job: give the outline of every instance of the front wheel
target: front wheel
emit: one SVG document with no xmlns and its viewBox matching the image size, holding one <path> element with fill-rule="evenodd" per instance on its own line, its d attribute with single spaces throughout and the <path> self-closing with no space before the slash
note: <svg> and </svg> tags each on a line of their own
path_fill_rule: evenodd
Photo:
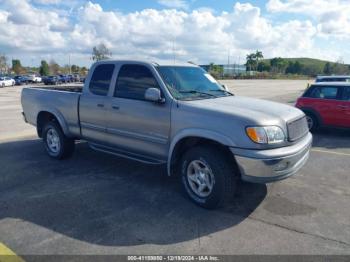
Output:
<svg viewBox="0 0 350 262">
<path fill-rule="evenodd" d="M 184 154 L 181 162 L 182 166 L 181 170 L 182 182 L 185 190 L 189 197 L 197 204 L 205 208 L 211 209 L 220 206 L 233 199 L 238 180 L 238 172 L 233 159 L 220 149 L 212 146 L 198 146 L 191 149 Z"/>
<path fill-rule="evenodd" d="M 43 141 L 45 145 L 46 150 L 50 157 L 57 159 L 62 159 L 70 157 L 73 154 L 75 146 L 75 143 L 73 139 L 66 137 L 58 123 L 54 121 L 51 121 L 46 124 L 43 130 Z"/>
</svg>

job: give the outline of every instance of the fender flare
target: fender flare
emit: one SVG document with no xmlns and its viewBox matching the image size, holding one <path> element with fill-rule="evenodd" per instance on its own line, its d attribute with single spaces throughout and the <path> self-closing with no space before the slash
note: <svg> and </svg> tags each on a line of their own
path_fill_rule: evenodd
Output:
<svg viewBox="0 0 350 262">
<path fill-rule="evenodd" d="M 189 137 L 194 137 L 212 140 L 225 146 L 229 146 L 232 147 L 236 146 L 236 145 L 232 139 L 224 135 L 217 132 L 203 129 L 189 128 L 191 129 L 185 129 L 178 132 L 172 139 L 169 147 L 167 165 L 167 172 L 168 176 L 171 176 L 171 164 L 174 150 L 177 144 L 183 139 Z"/>
<path fill-rule="evenodd" d="M 69 137 L 70 136 L 70 132 L 67 124 L 63 116 L 58 110 L 54 109 L 43 108 L 43 109 L 39 111 L 36 117 L 37 122 L 38 122 L 38 118 L 40 114 L 40 113 L 45 112 L 52 114 L 57 120 L 62 129 L 63 133 L 67 136 Z"/>
</svg>

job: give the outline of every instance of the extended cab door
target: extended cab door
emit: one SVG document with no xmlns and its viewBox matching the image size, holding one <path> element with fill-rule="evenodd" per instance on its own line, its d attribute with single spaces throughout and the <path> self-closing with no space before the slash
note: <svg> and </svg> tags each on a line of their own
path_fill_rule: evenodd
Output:
<svg viewBox="0 0 350 262">
<path fill-rule="evenodd" d="M 82 137 L 87 140 L 91 142 L 95 142 L 102 143 L 106 140 L 106 128 L 107 110 L 106 105 L 108 92 L 109 92 L 115 67 L 115 65 L 110 63 L 104 63 L 102 64 L 97 64 L 93 70 L 90 80 L 90 82 L 88 78 L 80 100 L 79 111 L 80 121 Z"/>
<path fill-rule="evenodd" d="M 171 103 L 170 98 L 163 103 L 150 102 L 144 99 L 146 89 L 153 87 L 161 89 L 159 82 L 156 77 L 152 68 L 142 64 L 122 64 L 119 69 L 114 91 L 111 95 L 107 115 L 107 125 L 108 141 L 113 147 L 124 150 L 128 152 L 152 158 L 161 161 L 165 160 L 168 153 L 168 143 L 170 127 L 170 119 Z"/>
</svg>

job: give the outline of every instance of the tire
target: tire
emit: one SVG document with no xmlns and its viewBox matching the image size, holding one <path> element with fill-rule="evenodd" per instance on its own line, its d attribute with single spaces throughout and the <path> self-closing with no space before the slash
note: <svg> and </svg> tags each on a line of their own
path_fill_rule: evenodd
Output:
<svg viewBox="0 0 350 262">
<path fill-rule="evenodd" d="M 308 112 L 304 113 L 306 114 L 306 118 L 308 123 L 309 130 L 312 132 L 316 131 L 319 127 L 319 122 L 317 118 L 314 114 Z"/>
<path fill-rule="evenodd" d="M 44 126 L 43 133 L 43 140 L 45 147 L 46 150 L 49 156 L 55 159 L 64 159 L 68 158 L 72 155 L 74 151 L 75 145 L 74 139 L 69 138 L 65 136 L 61 128 L 57 122 L 55 121 L 50 121 Z"/>
<path fill-rule="evenodd" d="M 181 161 L 181 178 L 184 189 L 187 194 L 193 202 L 200 206 L 208 209 L 212 209 L 221 206 L 233 200 L 234 194 L 236 190 L 239 174 L 233 159 L 230 159 L 224 151 L 214 146 L 198 146 L 192 148 L 185 153 Z M 206 188 L 200 195 L 198 192 L 200 183 L 204 186 L 203 179 L 212 185 L 211 191 L 207 185 Z M 206 179 L 197 174 L 194 170 L 196 166 L 202 168 L 204 171 Z M 197 192 L 193 189 L 198 189 Z"/>
</svg>

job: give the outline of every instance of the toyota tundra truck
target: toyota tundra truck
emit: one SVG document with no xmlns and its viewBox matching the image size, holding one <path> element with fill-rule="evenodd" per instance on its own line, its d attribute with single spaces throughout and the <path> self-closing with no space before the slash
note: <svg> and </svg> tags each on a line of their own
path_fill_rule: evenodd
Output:
<svg viewBox="0 0 350 262">
<path fill-rule="evenodd" d="M 164 165 L 169 176 L 179 176 L 190 199 L 202 207 L 213 208 L 225 204 L 232 199 L 241 179 L 252 183 L 268 183 L 287 178 L 296 173 L 307 161 L 312 141 L 305 115 L 301 110 L 284 104 L 234 95 L 221 85 L 209 74 L 197 65 L 184 63 L 165 64 L 145 61 L 124 61 L 104 60 L 92 65 L 83 87 L 71 86 L 24 88 L 21 95 L 24 120 L 35 126 L 49 156 L 56 159 L 64 159 L 70 157 L 74 150 L 76 140 L 84 140 L 95 150 L 149 164 Z"/>
</svg>

